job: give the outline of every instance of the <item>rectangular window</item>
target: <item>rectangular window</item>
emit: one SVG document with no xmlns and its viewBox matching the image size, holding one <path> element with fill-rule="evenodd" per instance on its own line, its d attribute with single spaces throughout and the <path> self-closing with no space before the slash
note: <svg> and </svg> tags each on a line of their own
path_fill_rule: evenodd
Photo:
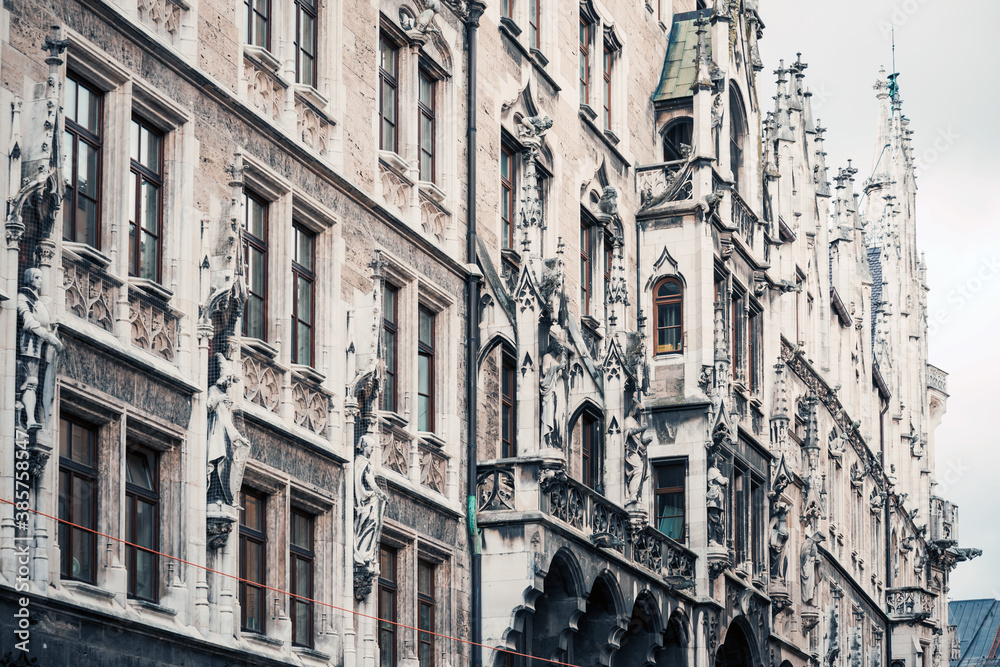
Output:
<svg viewBox="0 0 1000 667">
<path fill-rule="evenodd" d="M 590 97 L 590 46 L 592 41 L 593 29 L 593 23 L 588 23 L 582 15 L 580 18 L 579 53 L 580 100 L 581 105 L 588 104 Z"/>
<path fill-rule="evenodd" d="M 312 647 L 314 622 L 313 611 L 313 601 L 314 521 L 313 516 L 293 509 L 291 515 L 290 563 L 291 567 L 291 591 L 296 597 L 291 598 L 292 642 L 296 645 Z"/>
<path fill-rule="evenodd" d="M 243 336 L 266 340 L 267 251 L 267 228 L 268 206 L 266 202 L 251 193 L 244 191 L 244 216 L 242 233 L 244 257 L 248 294 L 243 322 Z"/>
<path fill-rule="evenodd" d="M 316 87 L 317 85 L 316 63 L 317 49 L 317 15 L 316 0 L 295 0 L 296 10 L 296 31 L 295 40 L 296 62 L 296 82 Z"/>
<path fill-rule="evenodd" d="M 501 0 L 501 18 L 505 18 L 512 19 L 515 6 L 515 0 Z"/>
<path fill-rule="evenodd" d="M 732 504 L 733 516 L 734 544 L 737 565 L 746 562 L 749 558 L 748 531 L 749 527 L 748 484 L 747 474 L 741 470 L 734 470 L 734 480 L 732 486 L 733 500 Z"/>
<path fill-rule="evenodd" d="M 540 50 L 541 9 L 542 0 L 529 0 L 529 48 L 533 49 Z"/>
<path fill-rule="evenodd" d="M 435 636 L 429 633 L 434 632 L 435 618 L 435 606 L 434 565 L 424 561 L 418 561 L 418 619 L 419 639 L 419 667 L 434 667 L 435 662 L 434 657 Z"/>
<path fill-rule="evenodd" d="M 97 432 L 95 428 L 63 417 L 60 422 L 59 493 L 58 505 L 59 523 L 59 541 L 61 548 L 61 578 L 84 581 L 93 584 L 96 580 L 96 536 L 90 531 L 97 528 L 96 456 Z M 64 522 L 75 524 L 71 526 Z"/>
<path fill-rule="evenodd" d="M 749 320 L 748 362 L 749 366 L 748 378 L 750 391 L 754 394 L 759 393 L 762 383 L 763 359 L 763 318 L 760 311 L 753 308 Z"/>
<path fill-rule="evenodd" d="M 63 215 L 63 236 L 66 241 L 84 243 L 100 250 L 100 218 L 102 175 L 101 171 L 102 151 L 102 125 L 103 99 L 102 94 L 71 76 L 66 78 L 64 103 L 65 115 L 63 177 L 66 181 L 65 200 L 62 205 Z"/>
<path fill-rule="evenodd" d="M 383 339 L 382 343 L 384 370 L 385 377 L 383 390 L 382 409 L 394 413 L 397 409 L 397 376 L 398 288 L 386 283 L 383 289 Z"/>
<path fill-rule="evenodd" d="M 419 112 L 418 133 L 418 142 L 420 155 L 419 162 L 419 175 L 421 181 L 435 182 L 435 176 L 435 80 L 424 70 L 420 68 L 419 75 L 418 108 Z"/>
<path fill-rule="evenodd" d="M 241 628 L 246 632 L 265 633 L 265 545 L 266 541 L 265 528 L 265 497 L 245 489 L 240 491 L 240 496 L 239 575 L 241 579 L 239 586 L 239 597 L 241 609 Z"/>
<path fill-rule="evenodd" d="M 604 281 L 604 321 L 607 325 L 609 312 L 608 307 L 608 299 L 610 292 L 611 282 L 611 278 L 614 256 L 614 243 L 611 232 L 607 231 L 604 236 L 604 253 L 603 257 L 604 263 L 604 269 L 603 273 Z"/>
<path fill-rule="evenodd" d="M 434 388 L 435 352 L 434 348 L 435 342 L 434 329 L 435 315 L 424 308 L 419 308 L 418 364 L 418 431 L 432 432 L 434 428 L 435 395 Z"/>
<path fill-rule="evenodd" d="M 502 235 L 501 243 L 504 249 L 514 249 L 514 236 L 515 226 L 513 217 L 514 213 L 514 157 L 511 151 L 505 147 L 501 147 L 500 171 L 501 181 L 501 205 Z"/>
<path fill-rule="evenodd" d="M 510 354 L 505 352 L 502 359 L 501 374 L 501 458 L 508 458 L 516 456 L 516 382 L 517 372 L 515 358 Z"/>
<path fill-rule="evenodd" d="M 292 362 L 300 365 L 313 366 L 314 360 L 313 324 L 315 308 L 314 301 L 314 282 L 315 234 L 293 223 L 294 242 L 292 268 L 293 289 L 292 316 Z"/>
<path fill-rule="evenodd" d="M 154 602 L 158 599 L 158 580 L 159 516 L 158 476 L 157 455 L 151 451 L 137 447 L 128 449 L 126 453 L 126 509 L 125 514 L 126 540 L 131 544 L 126 546 L 126 565 L 128 572 L 128 596 Z"/>
<path fill-rule="evenodd" d="M 682 462 L 660 464 L 654 467 L 656 481 L 655 496 L 656 526 L 659 531 L 671 538 L 682 542 L 685 537 L 685 464 Z"/>
<path fill-rule="evenodd" d="M 605 130 L 611 130 L 612 124 L 612 77 L 614 53 L 612 48 L 609 44 L 605 43 L 603 53 L 603 102 L 605 122 Z"/>
<path fill-rule="evenodd" d="M 157 282 L 161 281 L 161 246 L 163 165 L 162 148 L 163 137 L 143 121 L 133 118 L 130 129 L 130 176 L 129 191 L 130 195 L 129 260 L 129 274 Z"/>
<path fill-rule="evenodd" d="M 244 4 L 246 16 L 246 22 L 244 28 L 244 43 L 270 50 L 270 0 L 244 0 Z"/>
<path fill-rule="evenodd" d="M 380 547 L 380 569 L 378 585 L 378 613 L 379 623 L 378 644 L 381 658 L 379 667 L 397 667 L 395 622 L 397 618 L 396 601 L 396 570 L 397 554 L 395 550 L 387 547 Z"/>
<path fill-rule="evenodd" d="M 379 41 L 380 56 L 379 73 L 380 86 L 379 95 L 380 137 L 379 146 L 381 150 L 397 152 L 398 143 L 397 130 L 397 119 L 398 103 L 397 99 L 398 85 L 398 48 L 386 35 L 382 34 Z"/>
<path fill-rule="evenodd" d="M 581 223 L 580 232 L 580 301 L 581 315 L 589 315 L 590 311 L 591 281 L 591 265 L 592 227 Z"/>
<path fill-rule="evenodd" d="M 601 437 L 599 421 L 592 415 L 588 413 L 583 413 L 580 418 L 581 430 L 581 482 L 585 485 L 596 490 L 600 484 L 600 476 L 602 454 L 601 447 Z"/>
</svg>

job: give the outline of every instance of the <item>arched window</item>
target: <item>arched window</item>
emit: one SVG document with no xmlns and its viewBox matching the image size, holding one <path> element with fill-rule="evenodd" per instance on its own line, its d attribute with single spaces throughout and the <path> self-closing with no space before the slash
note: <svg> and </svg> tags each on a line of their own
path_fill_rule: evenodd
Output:
<svg viewBox="0 0 1000 667">
<path fill-rule="evenodd" d="M 676 277 L 669 277 L 661 280 L 654 289 L 654 305 L 656 317 L 656 346 L 655 355 L 682 352 L 683 328 L 683 300 L 682 285 Z"/>
<path fill-rule="evenodd" d="M 682 118 L 673 122 L 668 126 L 663 134 L 663 141 L 664 161 L 668 162 L 686 160 L 691 151 L 693 139 L 693 122 L 691 118 Z"/>
<path fill-rule="evenodd" d="M 739 190 L 741 183 L 741 174 L 743 161 L 744 145 L 746 134 L 746 117 L 739 90 L 734 86 L 730 86 L 729 104 L 730 130 L 730 160 L 734 183 L 734 189 Z"/>
</svg>

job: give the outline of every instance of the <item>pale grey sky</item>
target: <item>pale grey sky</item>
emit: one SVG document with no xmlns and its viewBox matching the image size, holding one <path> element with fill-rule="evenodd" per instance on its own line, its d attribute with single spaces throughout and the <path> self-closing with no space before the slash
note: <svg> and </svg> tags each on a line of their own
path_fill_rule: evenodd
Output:
<svg viewBox="0 0 1000 667">
<path fill-rule="evenodd" d="M 760 46 L 764 63 L 762 98 L 770 98 L 779 57 L 791 63 L 799 50 L 808 66 L 805 82 L 813 92 L 813 111 L 827 129 L 827 162 L 831 176 L 851 158 L 858 169 L 859 186 L 871 172 L 876 114 L 873 86 L 880 64 L 889 72 L 892 64 L 890 28 L 895 26 L 896 62 L 904 113 L 912 120 L 915 154 L 922 165 L 918 177 L 918 244 L 926 253 L 929 287 L 930 361 L 950 374 L 948 410 L 936 435 L 938 493 L 959 505 L 959 545 L 983 548 L 984 556 L 959 566 L 951 578 L 950 599 L 1000 597 L 1000 446 L 994 421 L 1000 405 L 995 387 L 1000 381 L 1000 253 L 1000 133 L 997 120 L 1000 97 L 1000 43 L 995 27 L 1000 23 L 1000 3 L 983 0 L 760 0 L 760 14 L 766 27 Z"/>
</svg>

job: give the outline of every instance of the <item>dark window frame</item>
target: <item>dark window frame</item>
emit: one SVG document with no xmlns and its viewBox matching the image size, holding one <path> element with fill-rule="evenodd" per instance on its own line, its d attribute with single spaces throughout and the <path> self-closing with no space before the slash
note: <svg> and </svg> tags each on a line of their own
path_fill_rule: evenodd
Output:
<svg viewBox="0 0 1000 667">
<path fill-rule="evenodd" d="M 580 18 L 580 33 L 579 46 L 581 97 L 580 103 L 589 105 L 590 101 L 591 75 L 591 51 L 594 34 L 594 22 L 589 20 L 582 12 Z"/>
<path fill-rule="evenodd" d="M 654 319 L 654 356 L 658 356 L 674 354 L 682 354 L 684 350 L 684 286 L 681 280 L 675 276 L 666 276 L 658 281 L 654 286 L 653 291 Z M 668 308 L 678 306 L 680 310 L 679 325 L 661 328 L 667 330 L 679 327 L 677 350 L 660 350 L 659 340 L 660 326 L 660 308 Z M 679 295 L 671 295 L 662 297 L 658 295 L 660 288 L 668 282 L 676 285 L 679 291 Z"/>
<path fill-rule="evenodd" d="M 291 358 L 292 363 L 315 366 L 315 315 L 316 305 L 315 292 L 316 282 L 314 270 L 308 268 L 297 261 L 299 233 L 308 238 L 310 247 L 310 266 L 315 268 L 317 234 L 297 222 L 293 222 L 293 231 L 294 245 L 291 265 L 293 285 L 292 312 L 292 335 Z M 300 316 L 299 305 L 299 289 L 301 280 L 309 284 L 310 302 L 309 322 L 304 325 L 308 328 L 309 336 L 309 356 L 308 363 L 304 363 L 299 357 L 299 333 L 300 325 L 305 324 Z"/>
<path fill-rule="evenodd" d="M 500 174 L 501 198 L 502 199 L 500 208 L 502 228 L 501 233 L 502 245 L 503 249 L 515 249 L 515 231 L 516 227 L 515 216 L 515 159 L 516 153 L 502 142 L 501 147 Z M 506 203 L 507 217 L 504 217 L 504 207 Z M 505 157 L 507 166 L 506 173 L 504 169 Z"/>
<path fill-rule="evenodd" d="M 240 490 L 240 514 L 239 537 L 239 598 L 241 610 L 241 631 L 265 634 L 267 626 L 266 619 L 267 614 L 266 595 L 267 552 L 266 520 L 267 502 L 265 494 L 245 488 Z M 248 544 L 257 545 L 260 549 L 260 563 L 264 581 L 253 580 L 246 568 L 246 553 Z M 252 628 L 247 625 L 249 606 L 247 602 L 247 591 L 251 588 L 257 589 L 259 596 L 259 614 L 260 628 Z M 245 499 L 249 496 L 259 501 L 259 510 L 261 518 L 261 529 L 247 526 L 244 521 L 246 503 Z"/>
<path fill-rule="evenodd" d="M 679 542 L 685 542 L 687 533 L 686 491 L 687 475 L 687 459 L 675 459 L 655 462 L 653 466 L 654 488 L 654 525 L 659 531 L 662 519 L 674 519 L 679 518 L 681 522 L 680 537 L 667 536 Z M 659 471 L 664 468 L 680 468 L 681 486 L 659 487 Z M 668 516 L 660 514 L 660 498 L 678 494 L 681 496 L 680 513 Z M 664 535 L 668 534 L 661 530 Z"/>
<path fill-rule="evenodd" d="M 264 0 L 265 10 L 264 15 L 257 11 L 255 0 L 244 0 L 244 5 L 246 12 L 246 31 L 244 35 L 245 43 L 249 45 L 261 48 L 271 51 L 271 28 L 272 8 L 270 0 Z M 265 32 L 263 40 L 260 40 L 254 28 L 255 24 L 254 20 L 255 16 L 261 16 L 263 20 L 264 32 Z"/>
<path fill-rule="evenodd" d="M 384 373 L 392 378 L 391 389 L 391 395 L 386 389 L 389 383 L 384 383 L 381 410 L 397 413 L 398 401 L 398 336 L 399 332 L 398 315 L 398 304 L 400 289 L 389 282 L 384 282 L 383 289 L 383 362 L 385 354 L 387 333 L 392 336 L 392 356 L 391 363 L 384 363 Z M 385 317 L 387 313 L 384 307 L 385 294 L 387 291 L 393 294 L 392 315 L 391 320 Z"/>
<path fill-rule="evenodd" d="M 612 44 L 605 40 L 603 48 L 602 68 L 603 82 L 604 129 L 607 131 L 612 131 L 612 118 L 613 106 L 612 102 L 613 86 L 613 79 L 615 64 L 615 54 L 617 50 Z"/>
<path fill-rule="evenodd" d="M 66 79 L 78 88 L 83 87 L 97 100 L 96 134 L 73 120 L 68 112 L 64 114 L 64 132 L 70 135 L 70 146 L 64 146 L 67 156 L 71 156 L 72 169 L 68 179 L 66 202 L 64 202 L 63 225 L 64 240 L 86 244 L 100 251 L 101 247 L 103 188 L 103 141 L 104 119 L 104 91 L 88 83 L 70 71 Z M 82 141 L 96 153 L 97 170 L 95 191 L 96 197 L 92 198 L 79 192 L 79 145 Z M 93 201 L 95 209 L 94 230 L 86 229 L 86 239 L 78 238 L 76 220 L 80 196 Z M 69 218 L 70 236 L 66 236 L 67 215 Z M 72 116 L 78 115 L 75 108 Z M 79 94 L 75 98 L 79 103 Z M 63 174 L 64 180 L 68 176 Z"/>
<path fill-rule="evenodd" d="M 500 391 L 501 399 L 501 458 L 512 458 L 517 456 L 517 366 L 516 359 L 509 349 L 502 349 Z"/>
<path fill-rule="evenodd" d="M 604 450 L 602 417 L 592 408 L 584 408 L 578 414 L 575 421 L 579 423 L 580 431 L 580 446 L 581 476 L 579 481 L 584 485 L 598 492 L 603 494 L 603 468 Z"/>
<path fill-rule="evenodd" d="M 58 537 L 61 550 L 60 577 L 64 579 L 96 584 L 98 564 L 97 557 L 97 536 L 95 532 L 97 528 L 98 506 L 98 478 L 97 465 L 99 437 L 98 427 L 66 415 L 62 415 L 60 421 L 61 438 L 66 438 L 69 456 L 63 456 L 60 448 L 59 469 L 59 496 L 64 496 L 69 499 L 67 505 L 68 517 L 60 509 Z M 78 577 L 73 575 L 71 560 L 78 533 L 82 533 L 89 536 L 90 577 Z M 91 525 L 84 526 L 73 510 L 72 499 L 77 481 L 91 484 Z M 73 460 L 72 439 L 72 431 L 76 427 L 86 432 L 90 440 L 90 465 Z M 64 473 L 68 484 L 64 494 L 62 490 Z M 81 528 L 70 527 L 67 522 L 80 525 Z"/>
<path fill-rule="evenodd" d="M 260 340 L 267 341 L 268 285 L 268 265 L 269 261 L 268 246 L 270 202 L 250 190 L 245 188 L 243 193 L 244 197 L 244 218 L 241 230 L 241 241 L 243 245 L 245 269 L 247 278 L 247 291 L 249 296 L 244 311 L 242 326 L 242 334 L 251 338 L 249 311 L 251 298 L 256 297 L 260 299 L 261 307 Z M 261 254 L 263 281 L 263 290 L 260 295 L 253 292 L 252 283 L 249 279 L 250 253 L 251 248 Z M 249 213 L 251 201 L 261 206 L 263 213 L 263 238 L 259 238 L 249 230 Z"/>
<path fill-rule="evenodd" d="M 398 607 L 396 572 L 398 568 L 398 550 L 384 545 L 380 547 L 380 569 L 378 583 L 378 603 L 377 615 L 379 619 L 379 629 L 377 637 L 377 641 L 380 652 L 380 667 L 396 667 L 398 659 L 397 644 L 397 635 L 395 625 Z M 384 638 L 387 634 L 391 645 L 392 652 L 391 659 L 387 662 L 385 656 Z M 391 601 L 391 609 L 382 609 L 383 592 Z M 391 565 L 392 572 L 387 574 L 385 565 L 388 561 Z"/>
<path fill-rule="evenodd" d="M 313 648 L 315 640 L 314 636 L 315 622 L 314 612 L 315 558 L 315 515 L 293 508 L 291 512 L 289 550 L 290 575 L 291 591 L 299 596 L 298 561 L 308 562 L 309 572 L 308 593 L 305 594 L 308 599 L 295 597 L 290 600 L 291 611 L 292 639 L 293 645 Z M 296 606 L 305 605 L 308 609 L 308 636 L 306 642 L 298 642 Z M 309 532 L 308 547 L 304 547 L 296 543 L 295 526 L 295 515 L 306 518 Z"/>
<path fill-rule="evenodd" d="M 740 93 L 735 86 L 731 86 L 729 98 L 730 104 L 730 165 L 734 182 L 733 189 L 739 192 L 741 188 L 741 179 L 743 174 L 744 146 L 748 134 L 747 125 L 747 117 Z"/>
<path fill-rule="evenodd" d="M 386 33 L 381 31 L 379 41 L 379 89 L 378 93 L 379 121 L 379 149 L 398 153 L 399 139 L 399 81 L 398 77 L 399 67 L 399 53 L 400 45 Z M 387 120 L 393 129 L 391 146 L 386 146 L 384 131 L 385 125 L 387 121 L 385 103 L 383 93 L 387 85 L 394 91 L 393 98 L 393 104 L 391 120 Z M 393 66 L 394 74 L 388 71 L 382 67 L 382 54 L 383 44 L 392 51 Z"/>
<path fill-rule="evenodd" d="M 541 24 L 542 4 L 543 0 L 529 0 L 529 49 L 534 49 L 541 52 Z"/>
<path fill-rule="evenodd" d="M 501 0 L 501 6 L 500 4 L 501 14 L 501 18 L 513 19 L 516 7 L 515 6 L 515 0 Z"/>
<path fill-rule="evenodd" d="M 164 144 L 165 134 L 157 128 L 138 116 L 133 116 L 131 122 L 139 126 L 140 136 L 139 147 L 142 151 L 141 132 L 144 129 L 159 140 L 157 173 L 141 163 L 142 158 L 141 153 L 138 161 L 130 156 L 130 174 L 134 174 L 136 178 L 134 197 L 135 208 L 129 214 L 135 217 L 130 222 L 130 228 L 135 227 L 134 239 L 129 245 L 129 276 L 139 276 L 142 265 L 142 243 L 143 235 L 151 236 L 156 242 L 156 252 L 154 276 L 150 279 L 157 283 L 162 282 L 162 242 L 164 218 L 163 202 L 164 170 Z M 142 208 L 142 185 L 145 181 L 149 183 L 157 189 L 157 233 L 146 230 L 144 216 L 139 215 Z"/>
<path fill-rule="evenodd" d="M 418 309 L 418 318 L 417 347 L 418 357 L 427 358 L 429 371 L 428 386 L 428 395 L 420 392 L 419 362 L 418 366 L 418 385 L 417 389 L 418 403 L 418 430 L 425 432 L 434 432 L 436 424 L 435 414 L 436 406 L 436 393 L 435 388 L 436 372 L 436 344 L 437 340 L 436 323 L 437 313 L 422 305 Z M 428 424 L 426 429 L 422 429 L 419 423 L 420 399 L 426 395 L 428 401 Z M 430 319 L 430 342 L 421 340 L 420 333 L 420 315 L 425 313 Z"/>
<path fill-rule="evenodd" d="M 318 0 L 295 0 L 296 17 L 294 46 L 296 55 L 295 64 L 295 75 L 297 83 L 304 84 L 317 88 L 318 74 L 317 70 L 318 56 L 318 15 L 319 11 Z M 302 28 L 304 16 L 310 18 L 313 25 L 311 51 L 302 44 Z M 311 75 L 308 81 L 302 81 L 302 59 L 303 53 L 311 59 Z"/>
<path fill-rule="evenodd" d="M 136 544 L 138 514 L 136 510 L 139 502 L 145 502 L 153 506 L 153 545 L 147 548 L 152 549 L 153 568 L 152 597 L 141 597 L 137 595 L 137 558 L 139 547 L 126 546 L 127 589 L 129 598 L 145 600 L 156 603 L 159 598 L 159 559 L 160 535 L 159 456 L 157 452 L 141 446 L 127 445 L 127 451 L 134 451 L 151 458 L 151 466 L 153 491 L 151 491 L 126 480 L 125 487 L 127 504 L 131 509 L 132 520 L 126 527 L 126 541 Z"/>
<path fill-rule="evenodd" d="M 674 162 L 686 159 L 681 150 L 680 144 L 683 143 L 690 147 L 693 143 L 693 118 L 689 117 L 681 117 L 673 120 L 665 127 L 662 136 L 663 158 L 665 162 Z M 682 141 L 685 137 L 687 141 Z"/>
<path fill-rule="evenodd" d="M 419 157 L 418 162 L 418 168 L 420 180 L 432 183 L 436 181 L 436 143 L 437 139 L 436 116 L 437 80 L 426 67 L 420 66 L 418 70 L 418 140 L 417 144 Z M 430 126 L 430 151 L 425 151 L 423 144 L 423 119 L 428 119 Z M 430 90 L 430 106 L 419 98 L 422 87 L 422 79 L 427 80 Z M 425 154 L 429 155 L 430 163 L 430 174 L 425 174 L 423 168 L 423 158 Z"/>
<path fill-rule="evenodd" d="M 418 643 L 418 667 L 432 667 L 436 664 L 435 657 L 435 639 L 434 630 L 436 623 L 435 577 L 436 571 L 435 565 L 429 561 L 420 559 L 418 563 L 417 609 Z M 427 568 L 430 572 L 430 592 L 420 591 L 420 568 Z M 430 627 L 426 628 L 422 627 L 422 617 L 421 613 L 425 608 L 429 609 Z M 422 650 L 425 645 L 429 647 L 429 663 L 422 660 Z"/>
<path fill-rule="evenodd" d="M 585 216 L 581 216 L 580 227 L 581 232 L 580 245 L 580 301 L 581 315 L 589 315 L 593 285 L 593 262 L 592 251 L 594 243 L 594 233 L 595 226 L 589 223 Z"/>
</svg>

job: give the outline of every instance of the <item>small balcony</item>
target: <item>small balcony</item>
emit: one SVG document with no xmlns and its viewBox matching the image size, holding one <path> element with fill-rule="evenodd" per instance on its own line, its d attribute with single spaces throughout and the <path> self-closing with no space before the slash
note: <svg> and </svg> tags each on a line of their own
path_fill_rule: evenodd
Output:
<svg viewBox="0 0 1000 667">
<path fill-rule="evenodd" d="M 947 378 L 948 374 L 942 370 L 932 365 L 927 364 L 927 388 L 938 391 L 948 396 L 947 387 Z"/>
<path fill-rule="evenodd" d="M 891 622 L 903 622 L 910 623 L 924 621 L 929 619 L 934 620 L 936 595 L 920 587 L 889 588 L 886 593 L 886 606 Z"/>
</svg>

